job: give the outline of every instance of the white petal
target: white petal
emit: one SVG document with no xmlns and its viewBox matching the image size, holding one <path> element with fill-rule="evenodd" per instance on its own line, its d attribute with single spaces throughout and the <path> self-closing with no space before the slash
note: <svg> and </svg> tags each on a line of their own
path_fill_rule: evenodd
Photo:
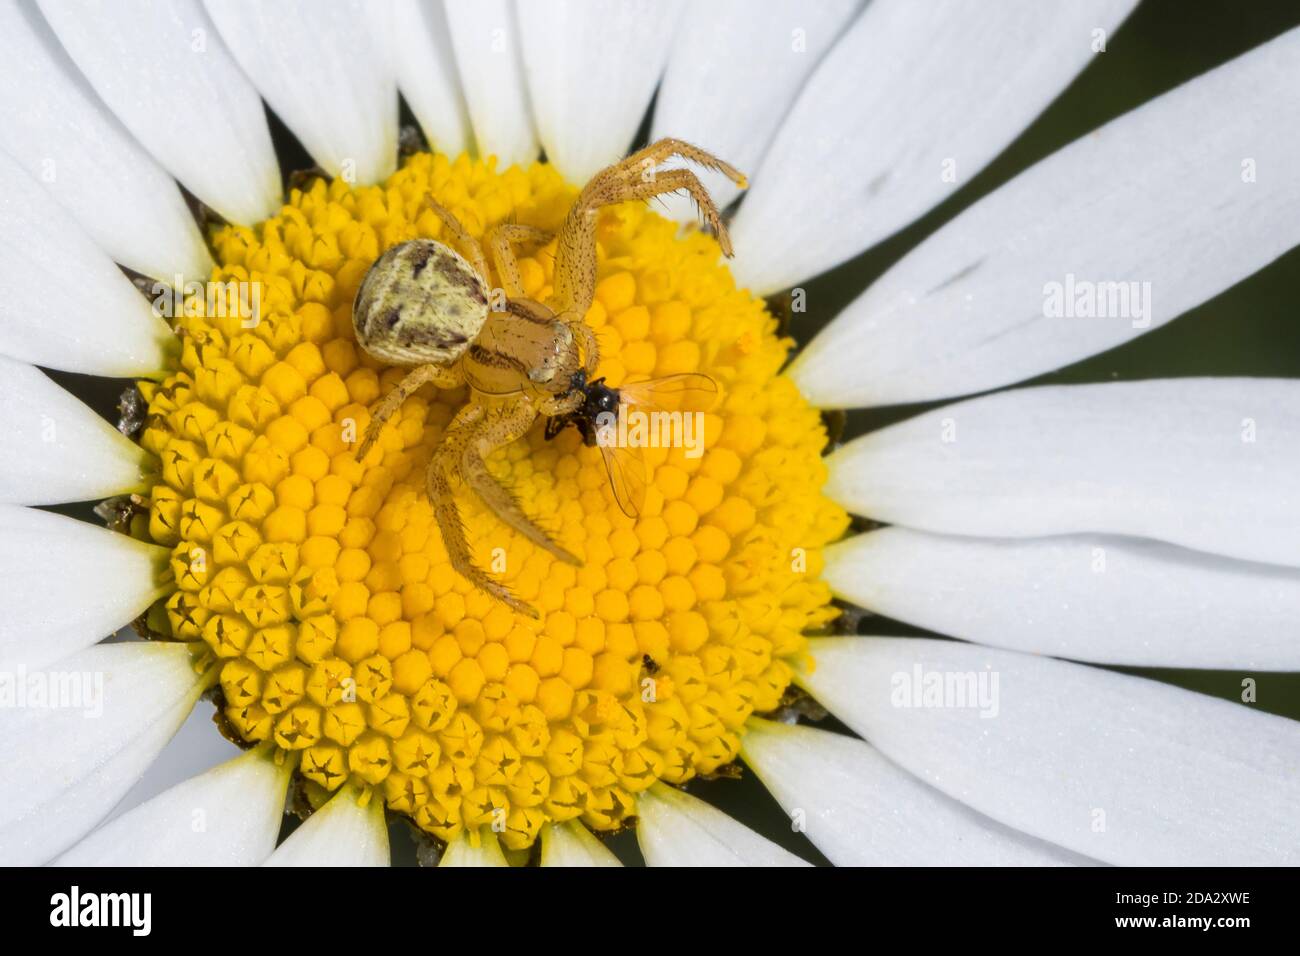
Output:
<svg viewBox="0 0 1300 956">
<path fill-rule="evenodd" d="M 1166 94 L 1060 150 L 960 214 L 910 252 L 818 335 L 796 362 L 792 374 L 814 403 L 838 406 L 911 402 L 976 392 L 1029 378 L 1132 340 L 1234 285 L 1300 243 L 1300 180 L 1292 171 L 1300 144 L 1300 29 L 1296 29 Z"/>
<path fill-rule="evenodd" d="M 284 810 L 286 792 L 292 764 L 287 760 L 277 766 L 272 748 L 253 750 L 174 787 L 95 831 L 54 862 L 60 866 L 254 866 L 264 861 L 274 849 Z"/>
<path fill-rule="evenodd" d="M 127 17 L 118 5 L 100 0 L 74 4 L 43 0 L 40 7 L 62 44 L 101 97 L 137 139 L 196 196 L 228 220 L 249 225 L 274 213 L 281 200 L 281 181 L 261 100 L 221 41 L 199 0 L 162 0 L 134 6 Z"/>
<path fill-rule="evenodd" d="M 445 8 L 439 0 L 395 0 L 393 45 L 399 86 L 432 148 L 454 158 L 471 146 L 471 132 L 466 104 L 460 86 Z"/>
<path fill-rule="evenodd" d="M 463 835 L 454 840 L 449 844 L 438 865 L 442 867 L 505 867 L 509 865 L 501 849 L 496 835 L 485 828 L 479 835 L 479 845 L 474 847 L 470 838 Z"/>
<path fill-rule="evenodd" d="M 379 182 L 394 171 L 397 157 L 398 109 L 394 65 L 385 45 L 376 38 L 391 32 L 391 9 L 386 3 L 367 4 L 360 0 L 282 0 L 269 4 L 256 0 L 206 0 L 207 10 L 232 54 L 274 111 L 292 129 L 309 153 L 330 175 L 365 184 Z"/>
<path fill-rule="evenodd" d="M 894 762 L 967 805 L 1011 827 L 1098 860 L 1124 865 L 1248 865 L 1300 863 L 1300 723 L 1168 685 L 1081 665 L 950 641 L 864 637 L 810 641 L 816 671 L 797 677 L 826 706 Z M 939 707 L 919 693 L 933 682 L 950 686 Z M 963 692 L 983 682 L 985 699 Z"/>
<path fill-rule="evenodd" d="M 538 142 L 529 105 L 515 11 L 509 0 L 446 0 L 445 7 L 459 75 L 473 129 L 478 154 L 482 157 L 497 156 L 499 170 L 514 164 L 526 165 L 538 157 Z"/>
<path fill-rule="evenodd" d="M 15 672 L 30 694 L 37 685 L 64 688 L 56 707 L 23 706 L 0 706 L 0 847 L 0 859 L 7 865 L 37 865 L 51 859 L 89 831 L 135 783 L 187 716 L 204 687 L 192 667 L 190 651 L 184 644 L 138 642 L 97 646 L 65 659 L 44 674 Z M 83 706 L 76 706 L 75 691 L 84 691 Z"/>
<path fill-rule="evenodd" d="M 1135 0 L 1045 3 L 1040 0 L 1004 0 L 992 5 L 956 0 L 873 0 L 810 78 L 782 126 L 734 223 L 737 280 L 762 294 L 778 290 L 828 269 L 887 237 L 961 187 L 1011 142 L 1093 58 L 1094 30 L 1111 34 L 1135 4 Z"/>
<path fill-rule="evenodd" d="M 109 822 L 182 782 L 207 771 L 241 754 L 243 751 L 218 731 L 215 721 L 217 715 L 215 707 L 210 701 L 201 701 L 141 777 L 106 817 L 105 823 Z"/>
<path fill-rule="evenodd" d="M 358 805 L 356 795 L 349 787 L 344 787 L 322 807 L 316 811 L 276 849 L 263 865 L 281 867 L 385 867 L 390 865 L 389 840 L 382 799 L 374 795 L 365 808 Z"/>
<path fill-rule="evenodd" d="M 802 0 L 712 0 L 707 4 L 693 5 L 679 25 L 656 100 L 651 139 L 677 137 L 711 151 L 746 173 L 753 174 L 804 82 L 862 5 L 856 0 L 824 0 L 810 5 Z M 725 208 L 740 192 L 726 176 L 713 170 L 694 170 L 720 208 Z M 690 199 L 674 194 L 660 198 L 674 218 L 691 221 L 698 216 Z"/>
<path fill-rule="evenodd" d="M 177 272 L 192 278 L 206 278 L 213 264 L 193 218 L 173 180 L 148 155 L 109 112 L 77 70 L 39 13 L 29 6 L 7 3 L 0 5 L 0 58 L 6 65 L 5 83 L 0 84 L 0 145 L 71 212 L 99 246 L 124 266 L 169 282 Z"/>
<path fill-rule="evenodd" d="M 881 521 L 940 532 L 1015 537 L 1090 531 L 1149 537 L 1247 560 L 1300 565 L 1300 381 L 1275 379 L 1181 379 L 1024 389 L 969 400 L 928 413 L 854 440 L 830 457 L 827 493 L 851 510 Z"/>
<path fill-rule="evenodd" d="M 0 420 L 0 458 L 6 465 L 0 476 L 0 503 L 49 504 L 96 499 L 144 489 L 141 475 L 145 462 L 145 452 L 33 366 L 0 356 L 0 404 L 6 409 Z"/>
<path fill-rule="evenodd" d="M 622 158 L 633 140 L 662 73 L 682 6 L 680 0 L 553 0 L 547 3 L 525 3 L 516 5 L 530 99 L 540 139 L 548 159 L 571 182 L 580 185 L 605 166 Z"/>
<path fill-rule="evenodd" d="M 809 864 L 703 801 L 673 787 L 658 784 L 637 795 L 638 821 L 636 830 L 638 841 L 647 865 L 655 867 L 670 866 L 805 866 Z"/>
<path fill-rule="evenodd" d="M 0 596 L 5 611 L 0 616 L 0 667 L 21 663 L 34 666 L 54 661 L 103 639 L 139 615 L 167 591 L 158 580 L 168 557 L 165 549 L 95 525 L 53 513 L 0 504 Z"/>
<path fill-rule="evenodd" d="M 811 728 L 751 719 L 743 743 L 743 758 L 792 818 L 799 812 L 807 837 L 837 866 L 1027 866 L 1072 865 L 1088 861 L 1012 830 L 947 797 L 897 767 L 864 741 Z"/>
<path fill-rule="evenodd" d="M 0 353 L 46 367 L 118 377 L 156 375 L 164 367 L 166 350 L 175 339 L 167 325 L 152 312 L 149 302 L 52 196 L 8 155 L 0 151 L 0 268 Z"/>
<path fill-rule="evenodd" d="M 826 551 L 826 579 L 837 594 L 878 613 L 954 637 L 1002 647 L 1101 663 L 1222 669 L 1300 670 L 1300 642 L 1295 629 L 1300 616 L 1300 570 L 1226 559 L 1157 542 L 1096 535 L 1013 540 L 935 535 L 903 528 L 885 528 L 834 545 Z"/>
<path fill-rule="evenodd" d="M 540 866 L 545 867 L 617 867 L 622 865 L 616 856 L 598 839 L 579 822 L 574 821 L 569 823 L 548 826 L 543 830 Z"/>
</svg>

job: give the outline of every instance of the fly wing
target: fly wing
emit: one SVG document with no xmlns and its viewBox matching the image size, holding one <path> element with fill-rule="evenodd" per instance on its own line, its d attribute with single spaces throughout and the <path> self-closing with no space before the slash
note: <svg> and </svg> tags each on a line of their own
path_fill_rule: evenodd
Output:
<svg viewBox="0 0 1300 956">
<path fill-rule="evenodd" d="M 644 504 L 647 482 L 645 465 L 637 449 L 617 446 L 613 444 L 599 443 L 600 448 L 616 501 L 623 512 L 633 518 L 637 517 Z"/>
<path fill-rule="evenodd" d="M 648 381 L 620 386 L 619 391 L 622 401 L 630 405 L 642 405 L 667 411 L 710 412 L 718 400 L 718 385 L 709 376 L 698 373 L 682 373 Z"/>
</svg>

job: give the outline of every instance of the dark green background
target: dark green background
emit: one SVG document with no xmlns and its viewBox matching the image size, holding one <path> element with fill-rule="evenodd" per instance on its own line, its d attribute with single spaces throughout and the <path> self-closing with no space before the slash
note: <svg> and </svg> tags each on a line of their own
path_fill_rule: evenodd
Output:
<svg viewBox="0 0 1300 956">
<path fill-rule="evenodd" d="M 808 312 L 798 317 L 791 331 L 802 344 L 913 246 L 971 203 L 1062 146 L 1157 95 L 1300 24 L 1300 1 L 1284 0 L 1144 0 L 1122 28 L 1109 38 L 1108 46 L 1034 124 L 966 187 L 911 227 L 827 274 L 806 283 Z M 1169 376 L 1232 375 L 1300 377 L 1300 249 L 1176 321 L 1115 350 L 1034 380 L 1034 384 L 1097 382 Z M 791 831 L 788 817 L 750 773 L 740 778 L 694 782 L 689 789 L 756 830 L 812 861 L 825 861 L 804 837 Z M 1130 668 L 1117 669 L 1238 701 L 1242 676 L 1256 678 L 1259 709 L 1300 719 L 1300 675 Z M 50 374 L 110 417 L 124 383 L 62 373 Z M 846 434 L 851 438 L 934 406 L 913 405 L 849 413 Z M 273 133 L 285 173 L 313 165 L 291 134 L 272 117 Z M 867 617 L 860 629 L 874 634 L 933 635 L 885 618 Z M 414 848 L 403 825 L 393 826 L 394 862 L 414 864 Z M 632 833 L 623 833 L 609 843 L 628 864 L 641 860 Z M 89 508 L 60 509 L 89 518 Z"/>
</svg>

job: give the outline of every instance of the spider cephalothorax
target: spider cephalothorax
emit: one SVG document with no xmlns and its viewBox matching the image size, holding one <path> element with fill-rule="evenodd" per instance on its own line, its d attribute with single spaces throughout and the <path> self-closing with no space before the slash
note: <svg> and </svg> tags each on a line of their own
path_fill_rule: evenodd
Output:
<svg viewBox="0 0 1300 956">
<path fill-rule="evenodd" d="M 673 154 L 721 172 L 743 187 L 746 178 L 726 163 L 682 141 L 664 139 L 597 173 L 584 187 L 558 233 L 553 293 L 542 303 L 526 298 L 512 243 L 550 240 L 550 234 L 523 225 L 505 224 L 490 232 L 488 243 L 505 296 L 494 311 L 484 249 L 447 210 L 429 202 L 465 255 L 433 240 L 413 240 L 391 248 L 376 261 L 358 291 L 352 319 L 358 342 L 376 359 L 415 368 L 378 404 L 358 450 L 358 459 L 368 453 L 384 423 L 414 391 L 429 383 L 443 389 L 469 385 L 470 399 L 451 423 L 430 462 L 427 475 L 429 495 L 452 565 L 472 583 L 520 612 L 536 617 L 536 611 L 474 564 L 453 495 L 452 477 L 459 474 L 499 518 L 535 544 L 573 565 L 582 562 L 555 542 L 525 514 L 513 495 L 490 474 L 484 461 L 490 452 L 523 436 L 539 415 L 562 420 L 580 411 L 594 390 L 588 385 L 600 357 L 594 332 L 583 322 L 596 287 L 595 216 L 602 206 L 687 190 L 718 237 L 723 253 L 731 255 L 730 242 L 716 207 L 696 176 L 688 170 L 653 171 Z"/>
</svg>

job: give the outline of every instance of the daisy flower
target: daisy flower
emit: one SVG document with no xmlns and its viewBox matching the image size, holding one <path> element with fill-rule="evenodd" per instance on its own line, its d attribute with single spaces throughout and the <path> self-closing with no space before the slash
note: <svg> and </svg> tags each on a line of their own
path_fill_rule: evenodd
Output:
<svg viewBox="0 0 1300 956">
<path fill-rule="evenodd" d="M 1222 669 L 1252 675 L 1300 668 L 1294 624 L 1300 610 L 1300 390 L 1292 380 L 1191 378 L 1001 390 L 1141 336 L 1236 284 L 1300 242 L 1300 31 L 1288 32 L 1094 130 L 975 202 L 907 253 L 796 355 L 764 298 L 791 288 L 797 325 L 802 283 L 892 236 L 983 169 L 1098 55 L 1135 2 L 638 2 L 53 2 L 0 4 L 0 392 L 0 589 L 0 862 L 387 865 L 390 821 L 403 820 L 440 865 L 616 864 L 603 838 L 631 826 L 647 864 L 801 864 L 802 858 L 711 806 L 691 780 L 752 771 L 821 854 L 838 864 L 1294 864 L 1300 856 L 1300 726 L 1254 708 L 1091 665 Z M 520 225 L 518 287 L 541 303 L 556 291 L 555 239 L 582 183 L 629 152 L 653 100 L 649 135 L 695 143 L 750 174 L 730 227 L 734 260 L 680 202 L 606 207 L 594 223 L 598 286 L 587 314 L 610 386 L 693 371 L 713 378 L 723 398 L 704 420 L 704 449 L 648 448 L 645 505 L 635 519 L 619 510 L 596 449 L 538 426 L 488 459 L 488 467 L 582 564 L 569 565 L 511 531 L 466 490 L 456 499 L 477 559 L 539 615 L 518 614 L 456 574 L 425 489 L 424 468 L 468 393 L 427 387 L 406 401 L 359 462 L 356 440 L 404 369 L 381 364 L 355 340 L 351 306 L 379 254 L 411 238 L 456 242 L 427 201 L 449 210 L 473 238 Z M 833 449 L 821 412 L 924 402 L 934 407 Z M 39 369 L 127 381 L 119 432 Z M 319 169 L 281 169 L 270 130 L 283 122 Z M 194 774 L 137 796 L 165 746 Z M 877 613 L 943 637 L 879 637 L 857 609 Z M 38 507 L 97 500 L 110 528 Z M 741 197 L 730 180 L 698 172 L 720 207 Z M 428 143 L 399 132 L 399 90 Z M 207 737 L 246 751 L 212 767 Z M 277 847 L 286 805 L 306 820 Z M 100 642 L 133 621 L 138 638 Z M 812 726 L 824 708 L 844 726 Z"/>
</svg>

